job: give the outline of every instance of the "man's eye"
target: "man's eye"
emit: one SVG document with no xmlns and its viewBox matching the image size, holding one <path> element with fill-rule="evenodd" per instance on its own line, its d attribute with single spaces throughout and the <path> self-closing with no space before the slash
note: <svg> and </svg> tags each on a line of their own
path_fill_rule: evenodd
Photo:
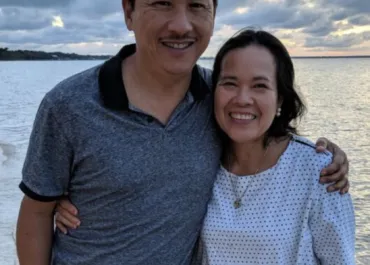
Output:
<svg viewBox="0 0 370 265">
<path fill-rule="evenodd" d="M 169 7 L 171 6 L 171 2 L 169 1 L 155 1 L 157 2 L 153 2 L 152 5 L 155 6 L 165 7 Z"/>
<path fill-rule="evenodd" d="M 192 8 L 200 9 L 203 8 L 203 9 L 207 7 L 203 4 L 199 3 L 191 3 L 190 6 Z"/>
</svg>

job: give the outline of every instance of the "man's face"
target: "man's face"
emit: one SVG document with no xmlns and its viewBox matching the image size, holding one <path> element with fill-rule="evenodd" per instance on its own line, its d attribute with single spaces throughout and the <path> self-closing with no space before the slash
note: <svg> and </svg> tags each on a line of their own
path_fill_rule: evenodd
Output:
<svg viewBox="0 0 370 265">
<path fill-rule="evenodd" d="M 136 0 L 134 8 L 129 5 L 127 0 L 123 0 L 127 27 L 134 32 L 137 46 L 137 56 L 140 56 L 140 60 L 147 64 L 154 65 L 171 74 L 188 74 L 208 45 L 213 31 L 215 9 L 214 11 L 213 0 L 169 0 L 165 1 L 151 0 Z"/>
</svg>

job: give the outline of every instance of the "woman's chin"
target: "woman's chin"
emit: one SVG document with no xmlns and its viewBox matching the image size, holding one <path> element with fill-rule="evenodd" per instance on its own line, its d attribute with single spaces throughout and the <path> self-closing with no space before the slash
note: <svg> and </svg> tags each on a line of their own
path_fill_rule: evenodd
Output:
<svg viewBox="0 0 370 265">
<path fill-rule="evenodd" d="M 263 136 L 246 135 L 230 134 L 229 137 L 233 143 L 238 144 L 244 144 L 255 143 L 256 141 L 260 141 Z"/>
</svg>

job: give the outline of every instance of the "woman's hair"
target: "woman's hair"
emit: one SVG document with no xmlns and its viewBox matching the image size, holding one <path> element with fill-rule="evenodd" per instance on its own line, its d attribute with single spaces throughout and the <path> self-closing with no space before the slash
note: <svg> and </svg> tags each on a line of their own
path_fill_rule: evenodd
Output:
<svg viewBox="0 0 370 265">
<path fill-rule="evenodd" d="M 303 102 L 295 89 L 295 76 L 293 63 L 287 50 L 283 44 L 278 39 L 268 32 L 260 30 L 254 30 L 249 28 L 242 30 L 228 40 L 226 42 L 219 50 L 215 58 L 212 77 L 213 88 L 216 89 L 221 70 L 222 64 L 225 57 L 228 53 L 236 49 L 246 48 L 251 45 L 256 45 L 266 48 L 273 55 L 276 67 L 276 81 L 277 85 L 278 101 L 282 102 L 281 109 L 281 115 L 275 118 L 272 124 L 266 133 L 264 141 L 265 146 L 271 138 L 275 138 L 287 136 L 291 133 L 298 134 L 296 125 L 291 125 L 292 121 L 296 121 L 303 116 L 306 108 Z M 225 142 L 229 141 L 228 137 L 222 132 L 222 137 Z"/>
</svg>

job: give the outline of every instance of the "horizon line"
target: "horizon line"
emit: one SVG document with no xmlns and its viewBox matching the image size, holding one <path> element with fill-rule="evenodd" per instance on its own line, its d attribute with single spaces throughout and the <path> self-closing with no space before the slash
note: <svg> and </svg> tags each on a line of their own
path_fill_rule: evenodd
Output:
<svg viewBox="0 0 370 265">
<path fill-rule="evenodd" d="M 338 55 L 340 56 L 332 55 L 328 55 L 318 56 L 313 55 L 311 56 L 289 56 L 292 58 L 370 58 L 370 55 Z M 205 56 L 206 57 L 201 57 L 198 59 L 207 60 L 211 60 L 215 59 L 215 57 Z"/>
</svg>

